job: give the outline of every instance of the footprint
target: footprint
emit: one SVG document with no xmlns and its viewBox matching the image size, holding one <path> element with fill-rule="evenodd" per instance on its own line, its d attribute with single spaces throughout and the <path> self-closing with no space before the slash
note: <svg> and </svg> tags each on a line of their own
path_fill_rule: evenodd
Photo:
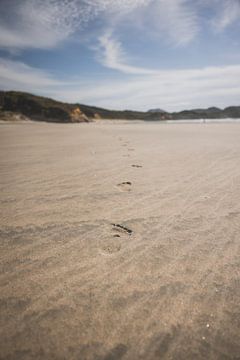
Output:
<svg viewBox="0 0 240 360">
<path fill-rule="evenodd" d="M 132 183 L 129 181 L 125 181 L 127 182 L 123 182 L 117 185 L 118 188 L 123 191 L 127 192 L 131 191 L 131 189 Z"/>
<path fill-rule="evenodd" d="M 133 231 L 125 226 L 124 226 L 120 224 L 118 224 L 112 223 L 111 225 L 113 226 L 113 230 L 121 233 L 130 235 L 134 232 Z"/>
<path fill-rule="evenodd" d="M 134 164 L 130 166 L 133 166 L 131 167 L 138 168 L 142 168 L 144 166 Z"/>
<path fill-rule="evenodd" d="M 112 255 L 118 252 L 122 249 L 122 239 L 124 242 L 124 237 L 126 240 L 126 236 L 131 236 L 133 231 L 130 229 L 120 224 L 111 223 L 112 229 L 112 234 L 113 238 L 111 239 L 105 239 L 104 243 L 100 248 L 100 253 L 103 255 Z"/>
<path fill-rule="evenodd" d="M 121 245 L 120 243 L 113 240 L 112 242 L 108 242 L 106 245 L 102 246 L 101 251 L 104 255 L 110 255 L 120 251 L 121 249 Z"/>
<path fill-rule="evenodd" d="M 132 148 L 128 148 L 128 151 L 134 151 L 136 150 Z"/>
</svg>

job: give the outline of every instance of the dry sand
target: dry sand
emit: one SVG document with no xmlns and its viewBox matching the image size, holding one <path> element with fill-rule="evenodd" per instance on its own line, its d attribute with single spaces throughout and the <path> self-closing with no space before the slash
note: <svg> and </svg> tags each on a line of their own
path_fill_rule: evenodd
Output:
<svg viewBox="0 0 240 360">
<path fill-rule="evenodd" d="M 0 359 L 95 359 L 100 360 L 129 359 L 240 359 L 240 124 L 234 124 L 112 124 L 101 123 L 77 125 L 38 124 L 0 125 L 1 222 L 0 247 L 1 264 L 0 285 Z"/>
</svg>

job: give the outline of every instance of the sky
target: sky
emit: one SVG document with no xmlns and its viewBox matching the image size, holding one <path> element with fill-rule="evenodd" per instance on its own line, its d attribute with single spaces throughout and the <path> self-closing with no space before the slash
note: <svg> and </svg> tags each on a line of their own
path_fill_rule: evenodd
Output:
<svg viewBox="0 0 240 360">
<path fill-rule="evenodd" d="M 215 106 L 222 108 L 233 105 L 240 105 L 240 0 L 0 0 L 0 90 L 19 90 L 50 97 L 66 102 L 88 104 L 113 109 L 146 110 L 160 108 L 168 111 Z"/>
</svg>

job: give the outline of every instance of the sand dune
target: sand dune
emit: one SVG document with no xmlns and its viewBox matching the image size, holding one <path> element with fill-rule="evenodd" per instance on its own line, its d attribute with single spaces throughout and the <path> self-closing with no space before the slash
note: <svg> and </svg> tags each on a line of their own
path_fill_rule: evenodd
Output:
<svg viewBox="0 0 240 360">
<path fill-rule="evenodd" d="M 95 359 L 100 360 L 129 359 L 240 359 L 240 129 L 239 124 L 161 124 L 127 123 L 109 124 L 101 123 L 79 125 L 31 124 L 0 125 L 1 226 L 0 239 L 1 268 L 0 277 L 0 359 Z"/>
</svg>

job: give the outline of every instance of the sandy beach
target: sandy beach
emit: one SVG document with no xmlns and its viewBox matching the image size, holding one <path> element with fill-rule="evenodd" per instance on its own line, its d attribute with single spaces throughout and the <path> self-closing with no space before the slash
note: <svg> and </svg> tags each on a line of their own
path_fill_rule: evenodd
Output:
<svg viewBox="0 0 240 360">
<path fill-rule="evenodd" d="M 240 359 L 240 124 L 198 124 L 112 123 L 101 122 L 97 123 L 69 125 L 32 123 L 0 125 L 0 180 L 1 184 L 0 279 L 0 358 L 5 360 L 52 359 L 80 360 L 153 359 Z"/>
</svg>

